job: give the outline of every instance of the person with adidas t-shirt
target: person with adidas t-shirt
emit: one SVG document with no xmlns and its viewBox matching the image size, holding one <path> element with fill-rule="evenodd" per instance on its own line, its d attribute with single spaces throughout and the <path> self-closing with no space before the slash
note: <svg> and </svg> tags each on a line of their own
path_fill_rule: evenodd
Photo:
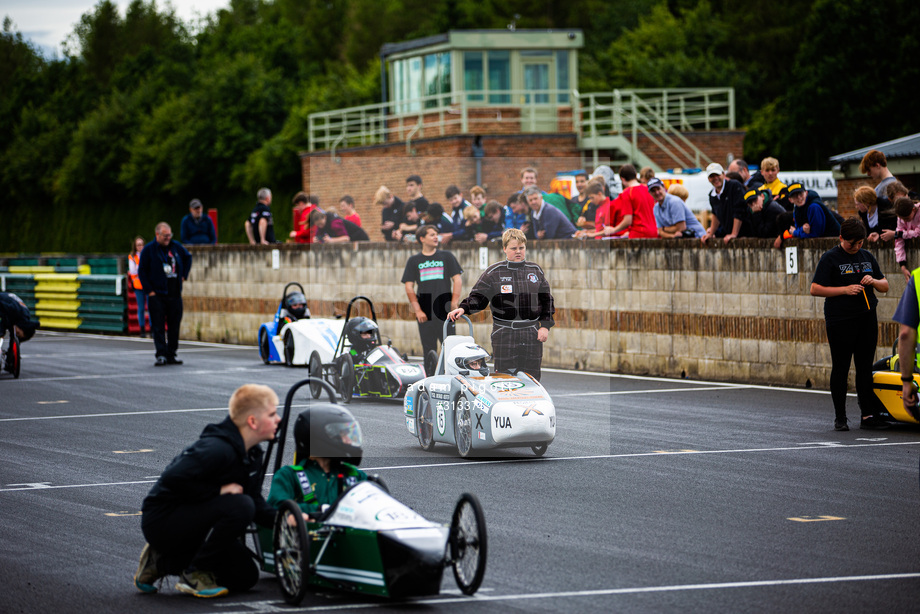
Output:
<svg viewBox="0 0 920 614">
<path fill-rule="evenodd" d="M 449 311 L 456 308 L 459 303 L 462 284 L 461 278 L 462 268 L 452 253 L 438 249 L 439 239 L 437 226 L 425 224 L 419 229 L 415 236 L 422 247 L 422 252 L 409 258 L 401 280 L 405 287 L 406 293 L 418 323 L 419 331 L 427 375 L 433 375 L 434 366 L 428 353 L 434 352 L 434 363 L 437 359 L 438 342 L 443 340 L 443 326 Z"/>
</svg>

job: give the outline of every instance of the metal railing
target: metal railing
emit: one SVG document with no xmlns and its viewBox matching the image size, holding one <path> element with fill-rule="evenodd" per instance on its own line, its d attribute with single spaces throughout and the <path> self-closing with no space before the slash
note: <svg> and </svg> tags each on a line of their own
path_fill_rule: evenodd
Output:
<svg viewBox="0 0 920 614">
<path fill-rule="evenodd" d="M 681 133 L 687 131 L 704 131 L 735 128 L 734 92 L 732 88 L 677 88 L 661 89 L 615 90 L 611 92 L 577 95 L 579 107 L 575 113 L 580 141 L 585 148 L 597 148 L 605 137 L 630 136 L 634 159 L 639 135 L 644 136 L 674 160 L 678 167 L 699 167 L 712 160 Z"/>
<path fill-rule="evenodd" d="M 734 94 L 733 88 L 674 88 L 670 89 L 635 89 L 586 94 L 565 90 L 540 90 L 466 91 L 355 107 L 311 114 L 308 120 L 309 151 L 331 151 L 334 158 L 336 149 L 403 141 L 410 152 L 413 139 L 452 134 L 466 134 L 514 132 L 559 132 L 561 123 L 572 123 L 570 130 L 578 134 L 584 148 L 596 147 L 604 137 L 617 136 L 630 137 L 634 148 L 640 134 L 674 158 L 678 165 L 698 166 L 708 158 L 685 137 L 682 132 L 735 128 Z M 559 113 L 570 108 L 571 115 Z"/>
</svg>

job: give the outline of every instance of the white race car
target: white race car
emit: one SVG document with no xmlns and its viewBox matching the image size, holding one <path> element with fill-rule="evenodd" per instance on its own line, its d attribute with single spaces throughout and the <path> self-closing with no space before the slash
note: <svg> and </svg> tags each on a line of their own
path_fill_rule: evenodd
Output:
<svg viewBox="0 0 920 614">
<path fill-rule="evenodd" d="M 306 306 L 302 286 L 294 281 L 286 285 L 277 311 L 273 321 L 263 323 L 260 327 L 258 336 L 260 356 L 265 364 L 284 364 L 290 366 L 312 366 L 327 363 L 333 361 L 345 321 L 340 319 L 311 318 Z"/>
<path fill-rule="evenodd" d="M 490 373 L 485 361 L 489 354 L 472 338 L 472 323 L 464 316 L 470 326 L 470 336 L 447 335 L 445 323 L 445 336 L 435 375 L 410 386 L 404 400 L 404 415 L 408 432 L 417 437 L 423 450 L 430 451 L 436 442 L 455 445 L 460 455 L 467 457 L 479 451 L 499 448 L 530 447 L 537 456 L 542 456 L 555 437 L 556 425 L 555 407 L 545 388 L 527 373 Z"/>
</svg>

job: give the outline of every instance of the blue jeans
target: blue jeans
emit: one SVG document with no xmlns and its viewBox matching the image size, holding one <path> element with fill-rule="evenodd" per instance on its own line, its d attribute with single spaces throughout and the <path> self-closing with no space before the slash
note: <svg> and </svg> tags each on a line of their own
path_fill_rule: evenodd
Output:
<svg viewBox="0 0 920 614">
<path fill-rule="evenodd" d="M 143 332 L 150 327 L 149 319 L 149 315 L 147 312 L 147 294 L 142 290 L 134 289 L 134 293 L 136 298 L 137 308 L 137 319 L 141 332 Z"/>
</svg>

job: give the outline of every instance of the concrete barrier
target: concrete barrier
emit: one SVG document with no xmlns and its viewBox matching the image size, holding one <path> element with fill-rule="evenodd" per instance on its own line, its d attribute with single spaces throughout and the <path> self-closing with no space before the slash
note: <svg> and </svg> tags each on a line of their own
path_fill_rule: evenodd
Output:
<svg viewBox="0 0 920 614">
<path fill-rule="evenodd" d="M 557 306 L 556 324 L 545 347 L 544 365 L 550 367 L 799 386 L 827 387 L 831 367 L 823 320 L 823 299 L 811 297 L 808 291 L 817 260 L 836 240 L 788 240 L 780 251 L 772 248 L 769 241 L 742 238 L 727 245 L 703 246 L 692 240 L 591 241 L 531 242 L 527 258 L 542 265 L 551 283 Z M 398 348 L 416 355 L 421 352 L 417 328 L 400 281 L 407 258 L 418 250 L 414 246 L 374 243 L 343 245 L 191 246 L 195 264 L 184 291 L 183 338 L 255 344 L 258 325 L 274 316 L 284 284 L 295 280 L 304 285 L 311 313 L 325 318 L 343 310 L 347 301 L 358 293 L 373 299 L 384 338 L 390 337 Z M 878 357 L 886 354 L 898 331 L 890 319 L 905 285 L 890 245 L 872 249 L 892 285 L 889 294 L 879 297 L 880 343 Z M 463 291 L 465 297 L 482 270 L 480 265 L 504 258 L 499 245 L 460 244 L 449 247 L 463 267 Z M 474 316 L 476 336 L 488 348 L 491 319 L 488 313 Z M 786 247 L 793 248 L 799 272 L 787 275 Z M 908 260 L 918 262 L 913 242 L 908 243 Z"/>
</svg>

